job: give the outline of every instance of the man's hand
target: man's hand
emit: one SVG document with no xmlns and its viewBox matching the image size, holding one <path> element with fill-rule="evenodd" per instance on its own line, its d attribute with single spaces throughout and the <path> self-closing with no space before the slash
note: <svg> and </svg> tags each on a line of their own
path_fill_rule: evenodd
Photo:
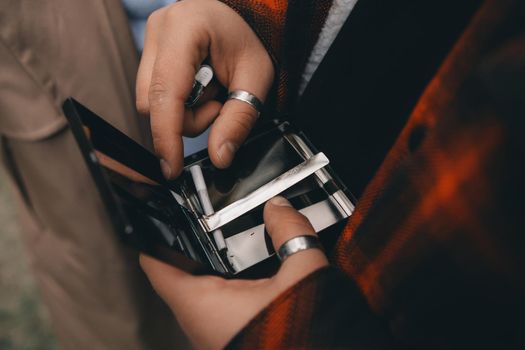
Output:
<svg viewBox="0 0 525 350">
<path fill-rule="evenodd" d="M 144 49 L 137 77 L 137 107 L 140 112 L 150 116 L 152 133 L 155 149 L 162 159 L 161 164 L 165 176 L 169 179 L 176 177 L 183 168 L 183 149 L 182 136 L 195 136 L 201 133 L 214 121 L 208 143 L 209 155 L 214 165 L 220 168 L 229 167 L 236 151 L 249 133 L 257 118 L 257 112 L 246 103 L 231 99 L 224 104 L 209 99 L 195 108 L 186 108 L 184 103 L 191 91 L 195 75 L 201 63 L 208 58 L 220 83 L 231 91 L 239 89 L 248 91 L 264 101 L 274 79 L 274 70 L 270 57 L 256 35 L 242 18 L 233 10 L 224 4 L 215 0 L 185 0 L 158 10 L 151 15 L 147 24 Z"/>
<path fill-rule="evenodd" d="M 284 261 L 278 273 L 273 278 L 258 280 L 226 280 L 218 277 L 206 276 L 194 276 L 144 255 L 141 256 L 141 265 L 157 292 L 169 306 L 193 344 L 197 348 L 217 349 L 225 346 L 248 322 L 281 293 L 311 273 L 329 264 L 325 255 L 320 249 L 308 249 L 292 255 Z M 267 203 L 264 210 L 264 220 L 276 251 L 286 241 L 296 236 L 316 234 L 307 218 L 294 209 L 287 200 L 281 197 L 276 197 Z"/>
</svg>

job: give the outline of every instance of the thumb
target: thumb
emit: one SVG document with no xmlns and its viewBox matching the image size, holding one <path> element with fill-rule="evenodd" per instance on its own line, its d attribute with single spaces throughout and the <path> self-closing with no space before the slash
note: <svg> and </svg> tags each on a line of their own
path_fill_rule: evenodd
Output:
<svg viewBox="0 0 525 350">
<path fill-rule="evenodd" d="M 231 163 L 237 150 L 247 137 L 258 118 L 260 112 L 248 103 L 233 99 L 231 99 L 225 102 L 217 118 L 214 122 L 212 126 L 208 142 L 209 154 L 213 164 L 219 168 L 227 168 Z M 241 58 L 237 60 L 236 66 L 230 83 L 227 85 L 230 92 L 237 90 L 247 91 L 258 98 L 263 103 L 273 81 L 274 73 L 273 65 L 267 52 L 261 47 L 258 51 L 256 48 L 249 58 Z"/>
<path fill-rule="evenodd" d="M 317 236 L 312 226 L 307 218 L 292 207 L 290 203 L 284 197 L 276 197 L 265 204 L 264 215 L 264 219 L 266 227 L 276 251 L 287 241 L 297 236 L 308 235 Z M 320 249 L 315 248 L 301 251 L 290 256 L 284 261 L 277 275 L 275 276 L 276 280 L 282 282 L 287 288 L 318 269 L 328 265 L 328 261 L 324 252 Z"/>
<path fill-rule="evenodd" d="M 198 289 L 200 288 L 199 278 L 147 255 L 141 253 L 139 260 L 141 268 L 143 269 L 156 293 L 167 303 L 174 312 L 189 302 L 187 300 L 193 300 L 194 296 L 199 293 Z"/>
</svg>

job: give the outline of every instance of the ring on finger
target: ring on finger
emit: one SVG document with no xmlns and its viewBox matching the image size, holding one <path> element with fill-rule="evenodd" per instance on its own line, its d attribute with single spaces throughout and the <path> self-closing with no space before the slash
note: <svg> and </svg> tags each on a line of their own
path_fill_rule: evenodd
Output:
<svg viewBox="0 0 525 350">
<path fill-rule="evenodd" d="M 282 262 L 292 255 L 305 250 L 312 249 L 318 249 L 323 250 L 320 242 L 317 236 L 309 235 L 303 235 L 292 238 L 281 245 L 277 252 L 277 255 Z"/>
<path fill-rule="evenodd" d="M 233 99 L 241 101 L 248 104 L 258 112 L 258 115 L 262 112 L 263 104 L 259 98 L 258 98 L 253 94 L 247 91 L 243 90 L 235 90 L 230 92 L 228 96 L 228 100 Z"/>
</svg>

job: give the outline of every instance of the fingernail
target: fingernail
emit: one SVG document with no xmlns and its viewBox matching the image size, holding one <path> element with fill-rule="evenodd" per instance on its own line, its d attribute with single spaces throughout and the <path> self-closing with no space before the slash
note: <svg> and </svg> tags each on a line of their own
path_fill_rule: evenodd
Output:
<svg viewBox="0 0 525 350">
<path fill-rule="evenodd" d="M 270 202 L 272 205 L 284 207 L 292 207 L 292 206 L 288 200 L 281 196 L 277 196 L 273 198 L 272 198 Z"/>
<path fill-rule="evenodd" d="M 225 166 L 229 166 L 232 161 L 237 148 L 232 142 L 228 141 L 226 141 L 220 146 L 218 152 L 217 150 L 217 155 L 221 163 Z"/>
<path fill-rule="evenodd" d="M 172 170 L 168 162 L 163 159 L 161 159 L 160 162 L 161 169 L 165 178 L 167 179 L 171 179 L 172 171 Z"/>
</svg>

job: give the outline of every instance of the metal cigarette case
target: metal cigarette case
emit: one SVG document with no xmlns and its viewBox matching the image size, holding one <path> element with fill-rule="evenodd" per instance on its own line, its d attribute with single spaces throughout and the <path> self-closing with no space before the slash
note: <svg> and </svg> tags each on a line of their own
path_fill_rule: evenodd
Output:
<svg viewBox="0 0 525 350">
<path fill-rule="evenodd" d="M 237 153 L 231 166 L 224 170 L 214 168 L 205 150 L 185 158 L 185 169 L 175 181 L 168 181 L 163 178 L 157 157 L 78 102 L 71 98 L 64 103 L 63 108 L 73 133 L 100 194 L 115 231 L 123 241 L 142 251 L 193 273 L 209 273 L 232 277 L 253 278 L 272 275 L 279 266 L 271 241 L 264 228 L 263 208 L 266 201 L 277 195 L 284 196 L 309 219 L 324 245 L 332 245 L 346 220 L 352 213 L 354 206 L 351 194 L 330 167 L 328 159 L 322 152 L 318 152 L 303 133 L 287 121 L 268 120 L 257 127 Z M 205 211 L 190 169 L 199 165 L 213 212 Z M 218 246 L 213 234 L 219 230 L 227 249 Z"/>
</svg>

